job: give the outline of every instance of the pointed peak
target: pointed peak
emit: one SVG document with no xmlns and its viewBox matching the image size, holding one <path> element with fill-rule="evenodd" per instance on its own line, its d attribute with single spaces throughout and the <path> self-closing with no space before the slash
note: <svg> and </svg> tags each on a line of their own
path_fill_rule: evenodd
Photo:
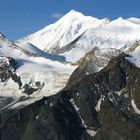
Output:
<svg viewBox="0 0 140 140">
<path fill-rule="evenodd" d="M 73 13 L 77 12 L 77 11 L 73 9 L 68 12 L 69 13 Z"/>
<path fill-rule="evenodd" d="M 126 20 L 122 17 L 120 17 L 115 20 L 119 21 L 123 21 Z"/>
<path fill-rule="evenodd" d="M 0 39 L 5 39 L 6 38 L 0 31 Z"/>
<path fill-rule="evenodd" d="M 104 20 L 104 24 L 108 24 L 112 21 L 107 17 L 106 17 L 102 20 Z"/>
<path fill-rule="evenodd" d="M 126 20 L 121 17 L 120 17 L 116 19 L 111 21 L 111 24 L 115 25 L 119 25 L 126 24 L 128 22 Z"/>
<path fill-rule="evenodd" d="M 1 32 L 0 33 L 0 37 L 5 37 Z"/>
<path fill-rule="evenodd" d="M 105 20 L 110 22 L 111 20 L 107 17 L 104 18 Z"/>
<path fill-rule="evenodd" d="M 56 22 L 56 24 L 63 23 L 66 21 L 67 24 L 69 20 L 71 23 L 72 21 L 77 19 L 77 20 L 81 19 L 85 19 L 86 16 L 79 12 L 75 10 L 71 10 L 67 13 Z M 54 24 L 55 24 L 55 23 L 54 22 Z"/>
<path fill-rule="evenodd" d="M 67 13 L 66 12 L 65 16 L 85 16 L 80 12 L 77 11 L 73 9 L 71 10 Z"/>
<path fill-rule="evenodd" d="M 69 13 L 82 13 L 73 9 L 68 12 Z"/>
</svg>

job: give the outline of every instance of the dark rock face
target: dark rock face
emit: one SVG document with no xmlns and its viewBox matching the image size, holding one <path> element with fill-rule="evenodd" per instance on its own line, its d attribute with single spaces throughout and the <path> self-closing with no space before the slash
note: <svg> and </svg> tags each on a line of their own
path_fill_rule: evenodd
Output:
<svg viewBox="0 0 140 140">
<path fill-rule="evenodd" d="M 23 93 L 26 93 L 27 95 L 31 95 L 31 94 L 39 89 L 40 89 L 45 85 L 44 81 L 42 84 L 40 81 L 38 81 L 34 83 L 34 87 L 32 87 L 32 83 L 25 84 L 23 87 Z"/>
<path fill-rule="evenodd" d="M 70 84 L 73 84 L 77 82 L 83 78 L 90 74 L 94 74 L 101 70 L 102 69 L 107 65 L 108 65 L 108 62 L 112 59 L 118 56 L 121 52 L 118 50 L 109 48 L 107 49 L 101 49 L 97 47 L 96 46 L 93 50 L 85 54 L 85 56 L 79 60 L 76 64 L 79 64 L 78 68 L 75 70 L 70 78 L 69 85 Z M 75 80 L 72 80 L 73 78 Z M 70 83 L 71 81 L 73 82 L 71 83 Z"/>
<path fill-rule="evenodd" d="M 140 109 L 140 94 L 139 96 L 140 88 L 140 69 L 136 67 L 129 62 L 125 58 L 125 54 L 124 54 L 110 61 L 107 67 L 100 72 L 93 74 L 87 75 L 73 83 L 75 77 L 71 78 L 65 89 L 56 95 L 43 99 L 33 104 L 21 109 L 9 110 L 2 110 L 0 117 L 0 139 L 3 140 L 70 140 L 139 140 L 140 136 L 140 116 L 134 107 L 131 101 L 134 101 L 136 107 Z"/>
<path fill-rule="evenodd" d="M 10 57 L 6 57 L 0 56 L 0 82 L 5 83 L 11 78 L 18 86 L 19 88 L 19 90 L 21 90 L 28 95 L 29 95 L 38 90 L 39 89 L 41 89 L 44 85 L 44 83 L 42 83 L 39 81 L 38 81 L 34 83 L 30 82 L 25 84 L 22 83 L 21 77 L 17 75 L 16 71 L 17 69 L 17 68 L 21 65 L 17 63 L 16 60 Z M 9 103 L 11 102 L 7 102 L 8 99 L 8 101 L 12 101 L 14 100 L 9 100 L 9 98 L 7 97 L 4 98 L 6 99 L 2 99 L 1 97 L 0 104 L 0 109 L 5 105 Z M 10 98 L 12 98 L 11 96 Z"/>
<path fill-rule="evenodd" d="M 0 82 L 7 84 L 6 83 L 10 78 L 19 86 L 19 90 L 20 89 L 22 85 L 21 78 L 15 73 L 17 72 L 15 72 L 18 66 L 17 62 L 13 59 L 14 58 L 0 56 Z M 8 104 L 12 103 L 14 100 L 14 98 L 12 97 L 6 97 L 6 95 L 3 95 L 3 97 L 0 97 L 0 109 L 7 105 Z"/>
<path fill-rule="evenodd" d="M 0 40 L 1 40 L 5 39 L 5 37 L 0 31 Z"/>
<path fill-rule="evenodd" d="M 10 78 L 12 78 L 13 81 L 17 82 L 17 83 L 19 86 L 20 88 L 22 85 L 19 75 L 18 77 L 16 73 L 15 74 L 15 70 L 16 70 L 18 65 L 14 59 L 9 57 L 0 57 L 0 80 L 1 82 L 5 82 Z"/>
</svg>

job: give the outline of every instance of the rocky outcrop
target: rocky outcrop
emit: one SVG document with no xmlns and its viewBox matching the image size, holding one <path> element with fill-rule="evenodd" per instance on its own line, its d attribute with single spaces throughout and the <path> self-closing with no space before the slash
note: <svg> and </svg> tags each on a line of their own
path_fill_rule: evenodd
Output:
<svg viewBox="0 0 140 140">
<path fill-rule="evenodd" d="M 20 140 L 18 139 L 27 140 L 129 140 L 139 140 L 140 134 L 140 116 L 139 112 L 140 106 L 140 98 L 139 94 L 140 88 L 139 89 L 140 81 L 140 69 L 135 66 L 125 59 L 126 55 L 122 54 L 118 57 L 112 59 L 106 67 L 102 70 L 96 73 L 92 73 L 84 76 L 78 80 L 78 77 L 76 77 L 74 84 L 70 84 L 74 82 L 74 77 L 70 80 L 66 87 L 58 94 L 41 100 L 35 103 L 21 109 L 7 110 L 2 110 L 0 117 L 0 134 L 1 140 Z M 85 74 L 81 72 L 80 75 Z"/>
<path fill-rule="evenodd" d="M 9 57 L 0 57 L 0 78 L 1 82 L 6 82 L 9 78 L 13 78 L 11 79 L 18 83 L 19 87 L 23 86 L 22 85 L 22 84 L 20 79 L 21 78 L 16 75 L 15 70 L 17 69 L 18 65 L 14 59 Z"/>
<path fill-rule="evenodd" d="M 97 47 L 96 46 L 93 50 L 85 54 L 86 55 L 77 62 L 73 64 L 75 65 L 75 64 L 77 65 L 78 63 L 78 68 L 75 70 L 70 78 L 69 83 L 70 84 L 73 84 L 84 77 L 91 74 L 94 74 L 100 71 L 105 67 L 107 66 L 110 60 L 120 55 L 121 53 L 121 51 L 111 48 L 103 49 L 102 47 L 101 49 Z M 71 79 L 75 79 L 73 80 Z M 70 82 L 72 81 L 72 83 Z"/>
</svg>

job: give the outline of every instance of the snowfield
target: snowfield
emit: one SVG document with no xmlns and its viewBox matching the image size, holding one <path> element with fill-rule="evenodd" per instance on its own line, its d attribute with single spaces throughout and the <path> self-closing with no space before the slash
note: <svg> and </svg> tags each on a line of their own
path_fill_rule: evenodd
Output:
<svg viewBox="0 0 140 140">
<path fill-rule="evenodd" d="M 22 83 L 22 87 L 20 89 L 16 82 L 10 78 L 4 82 L 0 82 L 0 96 L 3 97 L 10 97 L 14 98 L 14 103 L 8 104 L 7 108 L 11 107 L 12 108 L 13 106 L 17 107 L 24 104 L 25 105 L 32 103 L 44 97 L 44 96 L 48 96 L 53 95 L 57 93 L 64 88 L 72 72 L 75 70 L 76 66 L 72 66 L 70 63 L 66 63 L 62 58 L 61 56 L 53 55 L 46 53 L 31 45 L 27 44 L 27 46 L 23 46 L 29 48 L 29 50 L 25 50 L 24 48 L 19 47 L 5 38 L 0 40 L 0 56 L 4 56 L 8 57 L 13 58 L 15 59 L 17 63 L 17 67 L 18 67 L 15 72 L 20 78 Z M 27 95 L 25 92 L 25 88 L 24 88 L 28 83 L 28 87 L 32 88 L 35 90 L 32 95 Z M 9 63 L 6 58 L 1 57 L 0 60 L 0 66 L 4 66 L 2 64 L 7 62 L 8 63 Z M 18 102 L 21 97 L 27 98 L 24 102 L 24 100 L 19 103 Z M 36 83 L 39 83 L 39 86 L 36 85 Z"/>
<path fill-rule="evenodd" d="M 133 64 L 139 68 L 140 68 L 140 46 L 137 46 L 134 50 L 128 53 L 128 54 L 131 56 L 126 58 L 126 59 L 133 63 Z"/>
</svg>

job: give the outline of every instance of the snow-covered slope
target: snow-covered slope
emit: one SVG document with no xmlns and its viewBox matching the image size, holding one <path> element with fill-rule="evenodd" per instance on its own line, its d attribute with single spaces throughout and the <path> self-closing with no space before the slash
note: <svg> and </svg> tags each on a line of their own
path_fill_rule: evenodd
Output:
<svg viewBox="0 0 140 140">
<path fill-rule="evenodd" d="M 129 21 L 136 24 L 140 24 L 140 19 L 138 18 L 130 17 L 132 18 L 126 19 Z"/>
<path fill-rule="evenodd" d="M 29 43 L 23 42 L 19 42 L 15 44 L 21 47 L 19 48 L 23 48 L 22 49 L 30 51 L 30 52 L 42 57 L 51 59 L 52 60 L 61 61 L 65 61 L 65 57 L 60 55 L 54 54 L 50 54 L 41 50 L 35 46 Z"/>
<path fill-rule="evenodd" d="M 96 18 L 88 16 L 85 16 L 82 14 L 73 10 L 67 14 L 55 23 L 46 27 L 43 29 L 37 32 L 17 41 L 19 43 L 26 42 L 33 44 L 39 48 L 46 51 L 47 52 L 55 54 L 58 54 L 65 57 L 66 61 L 71 62 L 75 62 L 77 61 L 84 56 L 87 52 L 91 51 L 94 47 L 107 48 L 112 48 L 119 49 L 123 50 L 134 44 L 136 41 L 140 39 L 140 19 L 134 18 L 125 19 L 121 18 L 121 17 L 117 19 L 110 22 L 108 18 L 102 19 L 100 20 Z"/>
<path fill-rule="evenodd" d="M 140 41 L 137 42 L 130 48 L 129 49 L 127 52 L 127 54 L 130 56 L 125 58 L 130 61 L 132 63 L 137 67 L 140 68 Z"/>
<path fill-rule="evenodd" d="M 93 64 L 94 66 L 94 72 L 100 71 L 102 69 L 107 65 L 110 59 L 114 57 L 119 55 L 122 51 L 126 51 L 130 49 L 136 42 L 140 40 L 140 19 L 132 18 L 127 19 L 119 18 L 110 22 L 108 18 L 102 19 L 101 20 L 90 16 L 85 16 L 81 13 L 72 10 L 67 14 L 55 23 L 46 27 L 43 29 L 37 32 L 19 40 L 12 42 L 6 39 L 4 35 L 0 34 L 0 56 L 9 57 L 14 59 L 16 63 L 16 69 L 13 73 L 5 68 L 9 75 L 7 80 L 4 82 L 0 82 L 0 96 L 9 97 L 15 98 L 14 102 L 19 102 L 18 105 L 30 103 L 41 98 L 45 96 L 49 96 L 57 93 L 65 86 L 72 72 L 76 69 L 77 65 L 73 67 L 70 63 L 79 64 L 75 62 L 80 62 L 84 56 L 93 50 L 97 48 L 97 51 L 91 55 L 94 58 L 90 61 L 86 60 L 83 65 L 87 64 L 88 66 L 84 69 L 86 72 L 91 73 L 90 69 Z M 139 66 L 139 51 L 133 51 L 128 59 L 138 66 Z M 15 75 L 22 84 L 20 88 L 15 81 L 10 77 Z M 22 98 L 22 102 L 18 100 Z M 27 99 L 23 101 L 23 97 Z M 3 57 L 1 62 L 3 62 Z M 11 107 L 13 107 L 13 102 Z M 138 48 L 134 49 L 137 50 Z"/>
<path fill-rule="evenodd" d="M 0 97 L 7 98 L 13 98 L 14 100 L 10 105 L 9 103 L 7 107 L 15 107 L 29 104 L 38 100 L 45 96 L 49 96 L 55 94 L 61 90 L 63 89 L 69 78 L 71 74 L 74 70 L 76 67 L 64 62 L 60 62 L 55 60 L 50 54 L 45 55 L 45 51 L 42 57 L 40 53 L 42 52 L 37 49 L 36 49 L 31 45 L 25 46 L 30 48 L 28 49 L 30 50 L 26 50 L 16 45 L 12 42 L 3 37 L 0 40 L 0 56 L 5 56 L 0 58 Z M 8 61 L 10 57 L 14 60 L 15 69 L 11 71 L 10 65 L 12 65 L 10 61 Z M 0 105 L 2 101 L 0 99 Z"/>
<path fill-rule="evenodd" d="M 70 50 L 63 53 L 61 55 L 63 54 L 66 58 L 67 61 L 73 62 L 77 61 L 86 53 L 92 50 L 94 47 L 107 48 L 121 49 L 122 50 L 126 49 L 133 45 L 137 40 L 140 40 L 140 24 L 136 24 L 134 23 L 121 18 L 119 18 L 115 20 L 104 26 L 98 28 L 92 29 L 90 29 L 86 32 L 81 37 L 74 45 L 74 47 Z"/>
<path fill-rule="evenodd" d="M 55 23 L 46 27 L 43 29 L 22 39 L 20 40 L 18 40 L 18 42 L 22 42 L 23 41 L 28 42 L 34 45 L 43 50 L 54 52 L 54 50 L 60 49 L 61 47 L 65 46 L 70 43 L 85 32 L 87 30 L 91 28 L 94 28 L 105 25 L 105 24 L 109 23 L 109 20 L 107 18 L 99 20 L 99 19 L 88 16 L 85 16 L 81 13 L 72 10 Z"/>
</svg>

